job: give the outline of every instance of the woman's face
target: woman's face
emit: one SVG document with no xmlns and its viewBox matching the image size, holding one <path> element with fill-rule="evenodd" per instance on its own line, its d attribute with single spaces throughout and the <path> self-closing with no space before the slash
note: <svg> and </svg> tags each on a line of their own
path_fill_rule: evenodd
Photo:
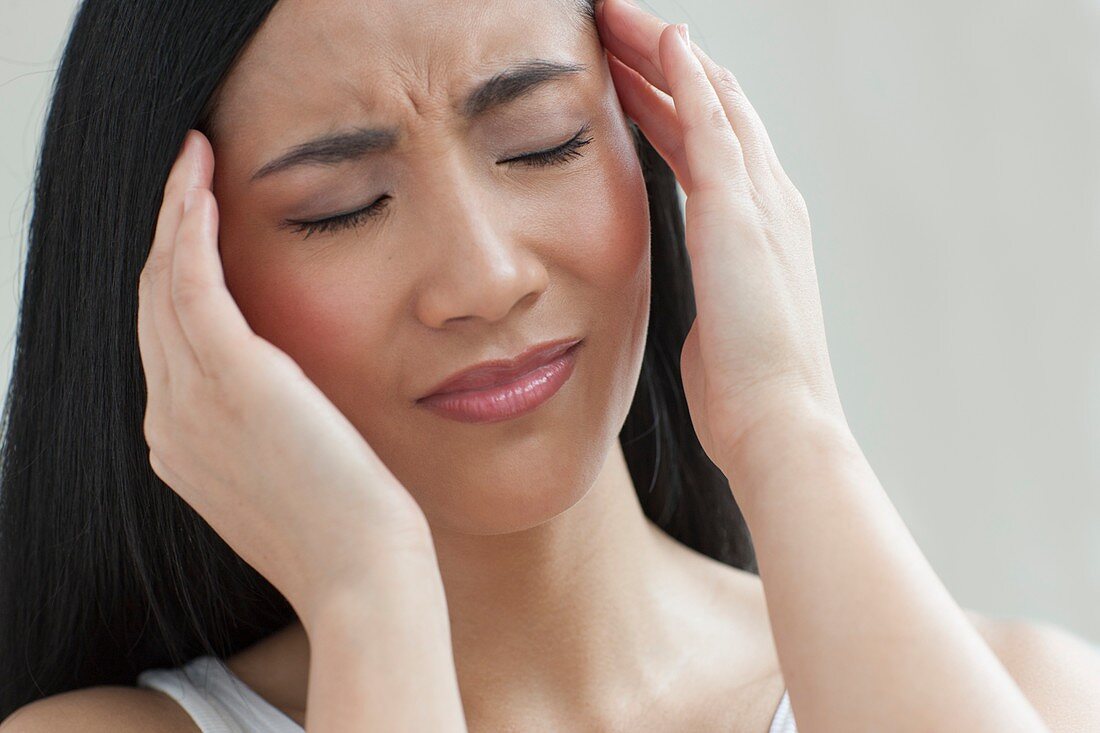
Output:
<svg viewBox="0 0 1100 733">
<path fill-rule="evenodd" d="M 537 525 L 569 508 L 589 490 L 619 432 L 633 398 L 643 354 L 650 295 L 649 220 L 646 193 L 628 124 L 618 101 L 594 27 L 586 21 L 581 0 L 281 0 L 254 37 L 222 88 L 212 131 L 222 259 L 229 288 L 254 331 L 289 354 L 348 418 L 420 505 L 432 526 L 477 534 L 509 532 Z M 574 374 L 555 396 L 531 413 L 496 423 L 464 423 L 445 418 L 415 402 L 454 372 L 485 360 L 511 357 L 539 342 L 581 336 Z M 491 77 L 535 59 L 580 68 L 526 87 L 516 98 L 478 110 L 465 107 L 468 94 Z M 308 140 L 357 128 L 391 130 L 393 144 L 352 156 L 334 144 L 294 165 L 255 176 L 262 168 Z M 580 133 L 588 142 L 560 163 L 538 166 L 506 160 L 562 145 Z M 316 221 L 375 205 L 376 214 L 308 230 L 288 222 Z"/>
</svg>

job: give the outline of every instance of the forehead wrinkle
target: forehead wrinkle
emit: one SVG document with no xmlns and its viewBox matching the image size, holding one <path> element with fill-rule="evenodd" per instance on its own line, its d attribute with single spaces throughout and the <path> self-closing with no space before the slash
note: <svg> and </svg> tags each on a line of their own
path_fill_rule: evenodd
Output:
<svg viewBox="0 0 1100 733">
<path fill-rule="evenodd" d="M 414 23 L 400 22 L 389 32 L 376 37 L 381 43 L 367 54 L 387 65 L 398 80 L 397 88 L 410 90 L 423 87 L 427 99 L 433 96 L 433 82 L 437 79 L 448 79 L 456 69 L 468 63 L 479 66 L 477 57 L 468 53 L 476 50 L 476 45 L 468 39 L 489 34 L 496 30 L 515 26 L 514 19 L 535 19 L 532 13 L 518 13 L 515 6 L 507 10 L 490 2 L 468 3 L 464 0 L 457 0 L 469 14 L 464 22 L 474 32 L 461 34 L 455 27 L 455 22 L 448 12 L 426 13 Z M 596 36 L 595 0 L 555 0 L 561 15 L 556 12 L 541 16 L 536 25 L 550 32 L 553 24 L 553 15 L 565 21 L 566 27 L 583 35 L 587 33 Z M 380 65 L 375 61 L 359 72 L 365 78 L 377 78 L 376 68 Z M 349 24 L 330 19 L 330 24 L 336 24 L 337 33 L 347 34 Z M 516 48 L 513 53 L 516 58 L 539 55 Z M 380 7 L 370 12 L 394 19 L 393 15 Z M 361 92 L 352 85 L 358 97 L 368 106 L 370 100 L 362 98 Z M 409 94 L 409 98 L 415 107 L 417 99 Z M 355 54 L 355 60 L 363 60 L 363 54 Z M 355 22 L 365 22 L 365 18 L 359 16 Z M 356 63 L 347 68 L 363 68 Z M 521 31 L 517 36 L 523 37 L 527 32 Z"/>
<path fill-rule="evenodd" d="M 570 62 L 557 62 L 541 59 L 530 59 L 508 67 L 507 71 L 498 73 L 479 83 L 462 102 L 458 113 L 467 120 L 472 120 L 550 84 L 570 78 L 576 78 L 591 67 L 585 64 Z M 334 131 L 297 145 L 259 168 L 253 173 L 250 180 L 254 181 L 282 170 L 303 165 L 333 165 L 360 159 L 368 154 L 394 149 L 402 136 L 398 128 L 359 128 L 352 130 Z"/>
<path fill-rule="evenodd" d="M 268 65 L 295 78 L 275 83 L 268 93 L 254 87 L 250 105 L 264 109 L 284 98 L 290 87 L 305 84 L 321 94 L 308 101 L 309 108 L 319 110 L 328 94 L 343 98 L 344 113 L 356 118 L 359 110 L 379 111 L 381 105 L 399 104 L 422 113 L 423 101 L 440 91 L 444 79 L 451 80 L 459 63 L 480 67 L 482 59 L 489 64 L 489 55 L 480 58 L 479 44 L 455 36 L 455 14 L 448 12 L 426 13 L 425 23 L 409 23 L 398 6 L 386 3 L 370 10 L 372 21 L 364 13 L 367 3 L 349 0 L 351 15 L 321 12 L 318 6 L 297 1 L 283 7 L 295 6 L 311 18 L 283 16 L 279 34 L 264 43 L 264 53 L 247 66 L 267 76 L 273 69 L 263 70 Z M 557 0 L 550 14 L 524 11 L 521 5 L 499 5 L 491 2 L 463 5 L 464 23 L 479 29 L 477 35 L 495 39 L 491 45 L 506 38 L 518 39 L 516 32 L 502 34 L 525 20 L 562 41 L 582 28 L 594 35 L 594 0 Z M 314 69 L 291 63 L 288 68 L 279 59 L 285 59 L 284 43 L 307 38 L 315 53 L 309 65 L 315 68 L 332 64 L 322 78 L 308 79 Z M 376 13 L 399 25 L 384 33 Z M 330 85 L 327 92 L 313 83 L 326 77 Z M 379 60 L 390 73 L 379 74 Z M 426 33 L 442 42 L 427 43 Z M 413 0 L 412 4 L 424 11 L 428 8 Z M 496 69 L 500 69 L 500 57 L 491 63 Z M 518 56 L 523 44 L 512 49 Z M 296 95 L 299 105 L 307 100 Z"/>
</svg>

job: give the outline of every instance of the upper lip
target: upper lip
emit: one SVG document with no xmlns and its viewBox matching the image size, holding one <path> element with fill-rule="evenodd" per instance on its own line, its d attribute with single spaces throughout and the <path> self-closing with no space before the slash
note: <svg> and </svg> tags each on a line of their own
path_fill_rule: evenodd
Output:
<svg viewBox="0 0 1100 733">
<path fill-rule="evenodd" d="M 484 361 L 455 373 L 432 388 L 421 400 L 437 394 L 480 389 L 507 384 L 538 367 L 550 362 L 581 341 L 581 338 L 570 338 L 544 342 L 533 346 L 513 358 Z"/>
</svg>

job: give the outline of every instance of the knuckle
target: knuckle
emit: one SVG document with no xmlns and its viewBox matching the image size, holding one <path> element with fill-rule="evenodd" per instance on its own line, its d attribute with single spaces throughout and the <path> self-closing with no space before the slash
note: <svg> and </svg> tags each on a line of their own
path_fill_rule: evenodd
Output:
<svg viewBox="0 0 1100 733">
<path fill-rule="evenodd" d="M 775 206 L 766 194 L 760 191 L 758 187 L 754 185 L 749 185 L 749 194 L 755 210 L 763 221 L 768 221 L 775 215 Z"/>
<path fill-rule="evenodd" d="M 146 441 L 151 453 L 155 453 L 164 466 L 177 466 L 181 464 L 180 458 L 184 455 L 187 448 L 189 436 L 193 435 L 192 429 L 187 423 L 186 415 L 173 415 L 170 421 L 167 417 L 155 419 L 150 426 L 146 428 Z"/>
<path fill-rule="evenodd" d="M 231 425 L 239 425 L 245 422 L 246 412 L 241 405 L 240 394 L 240 383 L 235 380 L 236 375 L 223 365 L 219 365 L 214 368 L 207 367 L 204 379 L 204 384 L 210 404 L 216 405 L 222 420 Z"/>
<path fill-rule="evenodd" d="M 781 187 L 782 194 L 788 209 L 794 213 L 800 221 L 807 222 L 809 218 L 808 206 L 802 194 L 792 183 Z"/>
<path fill-rule="evenodd" d="M 669 152 L 669 159 L 674 161 L 686 159 L 686 154 L 685 136 L 676 136 L 676 139 Z"/>
<path fill-rule="evenodd" d="M 189 277 L 183 276 L 179 276 L 174 280 L 172 291 L 172 299 L 177 308 L 181 310 L 187 310 L 195 307 L 204 295 L 204 291 L 203 284 Z"/>
<path fill-rule="evenodd" d="M 722 227 L 726 226 L 730 214 L 738 211 L 741 197 L 734 179 L 725 177 L 717 180 L 703 182 L 695 188 L 689 201 L 697 225 L 705 228 L 709 226 Z"/>
<path fill-rule="evenodd" d="M 729 97 L 734 101 L 739 103 L 744 97 L 742 88 L 735 76 L 728 68 L 719 66 L 715 74 L 715 85 L 720 94 L 724 94 Z"/>
<path fill-rule="evenodd" d="M 707 125 L 717 129 L 724 129 L 731 128 L 730 122 L 722 105 L 716 100 L 706 105 L 703 117 Z"/>
<path fill-rule="evenodd" d="M 793 189 L 794 192 L 796 209 L 804 220 L 809 220 L 808 204 L 803 196 L 797 189 Z"/>
<path fill-rule="evenodd" d="M 197 404 L 201 401 L 204 376 L 201 363 L 197 369 L 191 366 L 172 368 L 171 377 L 168 381 L 168 390 L 173 408 L 172 425 L 177 430 L 190 430 L 195 427 L 192 420 Z"/>
<path fill-rule="evenodd" d="M 737 200 L 738 194 L 738 187 L 735 174 L 731 173 L 713 179 L 701 177 L 694 184 L 693 194 L 699 210 L 706 213 L 708 219 L 726 209 L 731 201 Z"/>
<path fill-rule="evenodd" d="M 150 257 L 145 263 L 139 275 L 139 286 L 148 288 L 155 283 L 157 276 L 158 265 L 154 258 Z"/>
<path fill-rule="evenodd" d="M 154 449 L 150 448 L 148 455 L 148 461 L 151 468 L 157 476 L 163 478 L 165 474 L 164 465 L 160 458 Z"/>
<path fill-rule="evenodd" d="M 148 462 L 155 475 L 166 485 L 178 493 L 177 488 L 178 482 L 175 478 L 173 470 L 169 468 L 170 461 L 161 450 L 150 449 L 148 456 Z"/>
<path fill-rule="evenodd" d="M 742 162 L 738 160 L 730 166 L 730 172 L 715 183 L 726 199 L 732 199 L 736 204 L 743 205 L 748 201 L 755 201 L 755 191 L 752 180 Z"/>
<path fill-rule="evenodd" d="M 163 445 L 163 441 L 164 435 L 160 420 L 157 419 L 152 411 L 147 411 L 143 424 L 143 431 L 146 442 L 152 450 Z"/>
</svg>

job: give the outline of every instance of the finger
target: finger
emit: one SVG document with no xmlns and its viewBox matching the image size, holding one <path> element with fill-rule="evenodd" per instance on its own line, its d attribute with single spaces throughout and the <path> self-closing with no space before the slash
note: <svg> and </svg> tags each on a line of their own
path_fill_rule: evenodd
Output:
<svg viewBox="0 0 1100 733">
<path fill-rule="evenodd" d="M 179 159 L 171 174 L 166 189 L 164 209 L 166 229 L 158 234 L 147 266 L 151 269 L 151 286 L 153 319 L 163 350 L 166 385 L 171 385 L 174 379 L 182 379 L 187 372 L 200 369 L 196 355 L 180 325 L 172 299 L 173 259 L 177 241 L 186 217 L 183 209 L 186 192 L 206 180 L 210 173 L 211 163 L 201 156 L 198 144 L 200 133 L 188 131 Z"/>
<path fill-rule="evenodd" d="M 662 34 L 660 44 L 662 67 L 667 74 L 683 139 L 685 155 L 691 173 L 692 191 L 715 190 L 734 190 L 750 196 L 753 201 L 758 200 L 758 195 L 747 170 L 740 142 L 731 126 L 716 92 L 699 60 L 679 31 L 683 26 L 669 25 Z"/>
<path fill-rule="evenodd" d="M 667 94 L 671 92 L 660 60 L 659 41 L 668 23 L 625 0 L 605 0 L 598 18 L 602 17 L 601 37 L 610 51 L 641 74 L 648 82 Z M 698 44 L 692 43 L 692 47 L 702 63 L 709 79 L 715 87 L 727 116 L 747 155 L 746 164 L 754 180 L 764 186 L 767 182 L 765 175 L 779 176 L 782 170 L 763 125 L 732 73 L 712 60 Z"/>
<path fill-rule="evenodd" d="M 151 246 L 139 277 L 138 335 L 143 367 L 146 373 L 147 389 L 151 392 L 168 385 L 169 360 L 167 347 L 172 345 L 170 332 L 166 333 L 167 327 L 171 325 L 170 313 L 165 313 L 163 299 L 165 288 L 162 284 L 167 272 L 171 247 L 182 216 L 182 200 L 184 192 L 198 175 L 193 158 L 188 155 L 189 143 L 193 136 L 188 132 L 167 178 Z"/>
<path fill-rule="evenodd" d="M 137 316 L 137 332 L 140 358 L 145 375 L 147 394 L 162 388 L 166 381 L 166 368 L 163 351 L 155 325 L 152 321 L 152 310 L 150 286 L 147 273 L 143 270 L 139 277 Z"/>
<path fill-rule="evenodd" d="M 690 187 L 690 172 L 685 158 L 681 132 L 672 100 L 650 84 L 635 71 L 614 57 L 608 55 L 608 65 L 624 112 L 636 123 L 647 139 L 670 166 L 686 191 Z"/>
<path fill-rule="evenodd" d="M 203 177 L 198 186 L 187 191 L 192 204 L 184 215 L 175 241 L 171 269 L 171 300 L 179 326 L 194 353 L 202 372 L 207 375 L 225 372 L 238 362 L 240 349 L 254 334 L 226 286 L 219 250 L 217 204 L 211 189 L 213 170 L 213 153 L 208 140 L 200 136 L 196 141 L 196 150 L 208 163 L 202 167 Z"/>
<path fill-rule="evenodd" d="M 602 44 L 614 55 L 639 73 L 653 85 L 667 94 L 669 89 L 664 73 L 661 68 L 658 51 L 658 41 L 661 33 L 668 23 L 622 0 L 604 0 L 597 10 L 597 24 Z"/>
<path fill-rule="evenodd" d="M 786 177 L 762 120 L 744 92 L 734 74 L 728 69 L 716 63 L 697 44 L 691 43 L 692 48 L 702 64 L 742 145 L 750 172 L 757 187 L 763 187 L 768 179 L 763 174 L 768 171 L 776 180 L 782 180 Z"/>
</svg>

